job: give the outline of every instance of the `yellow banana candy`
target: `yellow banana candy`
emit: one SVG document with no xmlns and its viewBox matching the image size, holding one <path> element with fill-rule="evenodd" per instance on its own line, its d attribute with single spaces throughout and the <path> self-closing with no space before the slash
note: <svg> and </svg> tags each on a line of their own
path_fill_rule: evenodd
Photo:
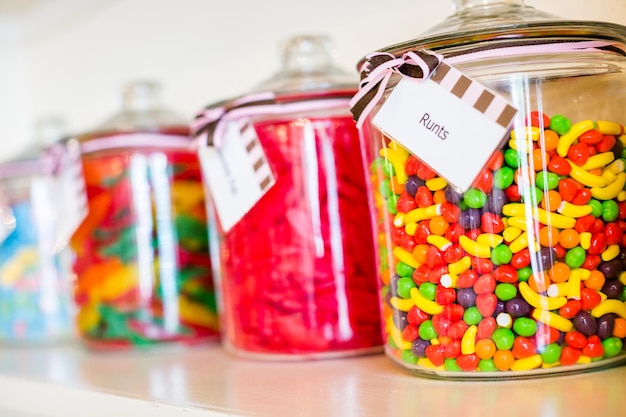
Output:
<svg viewBox="0 0 626 417">
<path fill-rule="evenodd" d="M 528 230 L 527 229 L 527 225 L 526 220 L 524 217 L 510 217 L 508 220 L 508 226 L 511 227 L 515 227 L 524 231 Z"/>
<path fill-rule="evenodd" d="M 510 135 L 512 140 L 525 139 L 530 139 L 534 141 L 538 140 L 541 134 L 541 130 L 539 127 L 531 126 L 527 126 L 521 129 L 516 129 L 512 130 Z"/>
<path fill-rule="evenodd" d="M 412 253 L 407 251 L 401 247 L 397 246 L 393 248 L 393 253 L 396 258 L 413 268 L 417 268 L 421 265 L 415 258 Z"/>
<path fill-rule="evenodd" d="M 489 233 L 483 233 L 479 235 L 478 235 L 476 239 L 476 241 L 480 244 L 489 246 L 493 248 L 497 246 L 502 243 L 504 239 L 501 235 L 497 234 Z"/>
<path fill-rule="evenodd" d="M 556 211 L 562 215 L 575 218 L 579 218 L 590 214 L 593 210 L 592 206 L 588 205 L 576 205 L 563 200 L 559 207 Z"/>
<path fill-rule="evenodd" d="M 558 144 L 556 149 L 558 154 L 562 157 L 566 157 L 568 153 L 570 147 L 578 138 L 582 134 L 590 130 L 595 128 L 595 123 L 591 120 L 586 120 L 576 123 L 571 126 L 570 130 L 559 138 Z"/>
<path fill-rule="evenodd" d="M 444 178 L 440 177 L 436 177 L 431 179 L 425 181 L 426 188 L 427 187 L 430 191 L 434 191 L 443 190 L 448 184 L 448 183 Z"/>
<path fill-rule="evenodd" d="M 609 151 L 590 156 L 585 163 L 581 168 L 588 171 L 593 169 L 605 167 L 609 164 L 614 161 L 615 157 L 613 152 Z"/>
<path fill-rule="evenodd" d="M 405 164 L 408 157 L 408 153 L 403 152 L 399 149 L 384 148 L 380 150 L 380 155 L 388 160 L 393 166 L 395 170 L 396 175 L 396 179 L 399 184 L 405 184 L 408 177 L 405 171 Z"/>
<path fill-rule="evenodd" d="M 412 210 L 407 213 L 404 219 L 405 224 L 414 223 L 424 220 L 430 219 L 436 216 L 441 215 L 441 204 L 435 204 L 428 207 L 422 208 L 417 208 Z"/>
<path fill-rule="evenodd" d="M 557 314 L 544 310 L 538 308 L 533 310 L 531 316 L 536 320 L 547 325 L 563 332 L 567 332 L 573 329 L 573 323 L 569 320 Z"/>
<path fill-rule="evenodd" d="M 603 187 L 592 187 L 590 191 L 593 197 L 599 200 L 609 200 L 615 198 L 622 191 L 624 186 L 626 183 L 626 172 L 620 172 L 616 177 L 613 182 Z"/>
<path fill-rule="evenodd" d="M 596 129 L 603 134 L 608 135 L 619 135 L 623 133 L 623 126 L 615 122 L 602 120 L 598 120 L 596 123 Z"/>
<path fill-rule="evenodd" d="M 464 333 L 461 340 L 461 354 L 467 355 L 475 353 L 475 349 L 477 330 L 477 325 L 470 325 Z"/>
<path fill-rule="evenodd" d="M 484 245 L 477 242 L 462 234 L 459 238 L 459 243 L 462 248 L 469 254 L 476 257 L 481 258 L 489 258 L 491 255 L 491 249 L 488 245 Z"/>
<path fill-rule="evenodd" d="M 524 299 L 532 306 L 538 309 L 545 310 L 554 310 L 558 309 L 567 303 L 567 298 L 563 296 L 561 297 L 547 297 L 537 293 L 532 289 L 530 287 L 527 283 L 522 281 L 519 284 L 518 288 L 520 293 Z"/>
<path fill-rule="evenodd" d="M 552 213 L 540 208 L 532 208 L 531 216 L 537 219 L 541 224 L 553 226 L 562 229 L 574 228 L 576 223 L 576 219 L 556 213 Z M 526 205 L 522 203 L 510 203 L 503 206 L 503 213 L 505 216 L 526 218 Z"/>
<path fill-rule="evenodd" d="M 410 310 L 415 304 L 413 300 L 411 299 L 404 299 L 399 297 L 393 296 L 395 297 L 391 297 L 389 301 L 392 306 L 393 307 L 398 310 L 406 312 Z"/>
<path fill-rule="evenodd" d="M 448 265 L 448 269 L 449 273 L 455 275 L 459 275 L 463 272 L 467 270 L 471 267 L 471 257 L 467 256 L 464 256 L 463 258 L 458 261 L 455 262 Z"/>
<path fill-rule="evenodd" d="M 445 238 L 445 237 L 437 235 L 428 235 L 426 239 L 428 243 L 429 243 L 437 247 L 440 251 L 444 251 L 452 245 L 452 242 Z"/>
<path fill-rule="evenodd" d="M 511 371 L 526 371 L 538 368 L 543 364 L 543 360 L 540 354 L 536 354 L 529 357 L 515 360 L 511 366 Z"/>
<path fill-rule="evenodd" d="M 625 319 L 626 319 L 626 304 L 620 300 L 614 299 L 606 299 L 590 311 L 593 317 L 600 317 L 608 313 L 614 313 Z"/>
<path fill-rule="evenodd" d="M 410 293 L 411 299 L 418 308 L 427 313 L 432 315 L 436 314 L 440 314 L 443 310 L 443 306 L 433 301 L 426 298 L 421 294 L 417 288 L 411 288 Z"/>
<path fill-rule="evenodd" d="M 569 165 L 571 166 L 571 170 L 570 175 L 573 179 L 588 187 L 605 187 L 609 183 L 608 179 L 602 176 L 595 175 L 585 170 L 581 167 L 575 164 L 568 160 Z"/>
<path fill-rule="evenodd" d="M 387 328 L 389 335 L 398 348 L 402 350 L 406 350 L 412 348 L 412 343 L 403 339 L 402 336 L 402 332 L 396 327 L 391 318 L 388 321 Z"/>
</svg>

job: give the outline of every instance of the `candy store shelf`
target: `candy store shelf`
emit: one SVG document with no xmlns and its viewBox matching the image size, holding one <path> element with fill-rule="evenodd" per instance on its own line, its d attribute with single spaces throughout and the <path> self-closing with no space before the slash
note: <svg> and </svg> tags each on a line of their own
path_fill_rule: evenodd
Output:
<svg viewBox="0 0 626 417">
<path fill-rule="evenodd" d="M 185 351 L 177 350 L 106 354 L 89 352 L 77 346 L 60 346 L 51 348 L 0 348 L 0 417 L 98 417 L 102 416 L 165 417 L 206 417 L 229 416 L 289 417 L 328 416 L 354 417 L 455 416 L 471 417 L 586 416 L 592 415 L 613 417 L 626 415 L 626 366 L 580 374 L 528 380 L 454 382 L 424 379 L 409 374 L 380 354 L 347 359 L 301 362 L 262 362 L 232 358 L 218 346 L 200 347 Z"/>
</svg>

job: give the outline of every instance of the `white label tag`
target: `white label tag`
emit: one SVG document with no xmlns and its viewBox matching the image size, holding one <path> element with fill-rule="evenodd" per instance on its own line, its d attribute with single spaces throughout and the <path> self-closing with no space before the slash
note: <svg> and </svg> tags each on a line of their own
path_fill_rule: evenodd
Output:
<svg viewBox="0 0 626 417">
<path fill-rule="evenodd" d="M 223 230 L 228 231 L 247 213 L 272 186 L 275 181 L 264 151 L 259 141 L 253 126 L 247 121 L 235 121 L 227 125 L 223 139 L 219 148 L 212 146 L 200 148 L 199 153 L 203 171 Z"/>
<path fill-rule="evenodd" d="M 396 86 L 373 119 L 374 125 L 384 133 L 401 144 L 433 169 L 461 192 L 467 191 L 495 150 L 499 147 L 517 111 L 503 98 L 486 89 L 483 85 L 470 79 L 459 71 L 442 62 L 431 78 L 422 82 L 403 78 Z"/>
<path fill-rule="evenodd" d="M 56 245 L 58 250 L 62 249 L 68 242 L 71 236 L 82 222 L 87 214 L 88 208 L 88 204 L 83 173 L 80 148 L 78 141 L 74 139 L 70 139 L 66 144 L 63 154 L 59 163 L 59 171 L 56 176 L 56 200 L 58 203 L 58 228 Z"/>
</svg>

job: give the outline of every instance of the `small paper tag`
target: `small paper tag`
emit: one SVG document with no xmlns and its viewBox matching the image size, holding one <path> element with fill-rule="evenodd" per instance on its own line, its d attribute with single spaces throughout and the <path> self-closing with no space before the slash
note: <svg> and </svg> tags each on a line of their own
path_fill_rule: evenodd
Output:
<svg viewBox="0 0 626 417">
<path fill-rule="evenodd" d="M 225 130 L 224 136 L 219 147 L 210 146 L 200 148 L 199 153 L 204 174 L 223 230 L 228 231 L 246 214 L 275 183 L 275 179 L 271 170 L 264 151 L 253 127 L 249 121 L 236 121 L 228 124 Z"/>
<path fill-rule="evenodd" d="M 467 191 L 494 152 L 500 145 L 512 122 L 517 110 L 502 97 L 488 90 L 480 83 L 469 78 L 456 69 L 445 63 L 441 63 L 431 78 L 420 82 L 403 78 L 396 86 L 373 119 L 373 124 L 384 133 L 405 147 L 433 169 L 461 192 Z"/>
<path fill-rule="evenodd" d="M 78 141 L 74 139 L 70 139 L 66 144 L 59 163 L 59 169 L 56 175 L 56 199 L 58 206 L 58 226 L 56 246 L 57 250 L 62 249 L 68 242 L 71 236 L 75 231 L 87 215 L 88 208 L 88 204 L 83 173 L 80 148 Z"/>
</svg>

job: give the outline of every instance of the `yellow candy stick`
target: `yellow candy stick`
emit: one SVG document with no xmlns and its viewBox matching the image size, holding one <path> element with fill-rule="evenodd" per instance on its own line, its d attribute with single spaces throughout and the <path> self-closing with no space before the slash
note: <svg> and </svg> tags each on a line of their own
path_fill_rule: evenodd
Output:
<svg viewBox="0 0 626 417">
<path fill-rule="evenodd" d="M 536 354 L 527 358 L 519 359 L 515 360 L 511 366 L 511 371 L 526 371 L 538 368 L 542 365 L 543 361 L 541 355 Z"/>
<path fill-rule="evenodd" d="M 452 245 L 452 242 L 445 238 L 446 237 L 435 235 L 428 235 L 426 239 L 428 243 L 429 243 L 437 247 L 440 251 L 444 251 Z"/>
<path fill-rule="evenodd" d="M 415 258 L 412 254 L 401 247 L 397 246 L 393 249 L 394 256 L 402 262 L 408 265 L 413 268 L 417 268 L 421 265 Z"/>
<path fill-rule="evenodd" d="M 623 130 L 623 126 L 620 124 L 615 122 L 602 120 L 598 120 L 596 123 L 596 128 L 600 133 L 608 135 L 618 135 L 622 134 Z"/>
<path fill-rule="evenodd" d="M 536 320 L 549 326 L 561 331 L 566 332 L 570 331 L 573 327 L 573 323 L 569 320 L 549 311 L 538 309 L 534 309 L 531 315 Z"/>
<path fill-rule="evenodd" d="M 527 283 L 522 281 L 518 284 L 518 288 L 520 293 L 525 300 L 532 306 L 538 309 L 547 310 L 554 310 L 558 309 L 567 303 L 566 297 L 555 297 L 553 298 L 544 296 L 537 293 L 532 289 L 530 287 Z"/>
<path fill-rule="evenodd" d="M 411 299 L 416 306 L 421 310 L 427 313 L 432 315 L 439 314 L 443 311 L 443 307 L 434 301 L 428 299 L 423 296 L 422 295 L 417 288 L 411 288 L 410 293 Z"/>
<path fill-rule="evenodd" d="M 462 234 L 459 238 L 459 243 L 462 248 L 469 254 L 476 257 L 483 258 L 489 258 L 491 254 L 491 249 L 489 246 L 480 244 L 477 242 Z"/>
<path fill-rule="evenodd" d="M 595 123 L 591 120 L 586 120 L 573 124 L 569 131 L 560 137 L 556 149 L 558 154 L 562 157 L 566 157 L 568 153 L 570 147 L 578 138 L 582 134 L 590 130 L 595 128 Z"/>
<path fill-rule="evenodd" d="M 570 203 L 566 201 L 562 201 L 561 205 L 558 207 L 557 212 L 565 216 L 575 218 L 579 218 L 590 214 L 593 210 L 592 206 L 588 205 L 577 205 Z"/>
<path fill-rule="evenodd" d="M 614 313 L 625 319 L 626 319 L 626 304 L 620 300 L 614 299 L 606 299 L 590 311 L 593 317 L 600 317 L 608 313 Z"/>
</svg>

